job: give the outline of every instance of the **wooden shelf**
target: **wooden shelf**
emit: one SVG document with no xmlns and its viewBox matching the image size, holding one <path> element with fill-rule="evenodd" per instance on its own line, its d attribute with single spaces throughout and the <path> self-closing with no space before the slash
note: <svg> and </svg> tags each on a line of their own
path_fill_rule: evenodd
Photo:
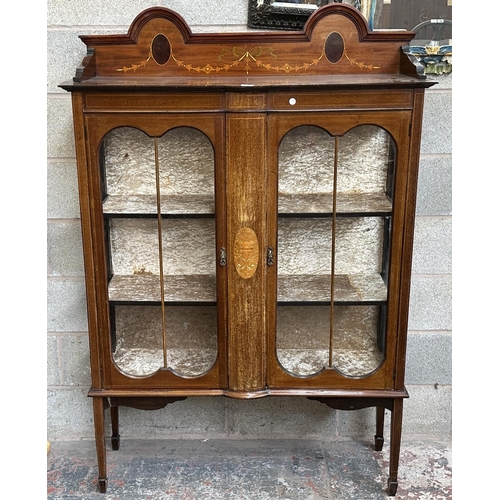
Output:
<svg viewBox="0 0 500 500">
<path fill-rule="evenodd" d="M 324 302 L 329 303 L 331 299 L 331 275 L 280 275 L 278 279 L 278 303 L 309 303 Z M 335 304 L 346 303 L 362 304 L 383 303 L 387 300 L 387 288 L 380 274 L 370 275 L 334 275 L 334 300 Z"/>
<path fill-rule="evenodd" d="M 306 303 L 330 302 L 331 290 L 331 281 L 329 275 L 283 275 L 278 277 L 278 303 Z M 334 275 L 334 303 L 353 303 L 357 304 L 370 303 L 384 303 L 387 299 L 387 287 L 379 274 L 371 275 Z M 216 302 L 216 284 L 215 276 L 207 275 L 166 275 L 164 279 L 165 302 L 182 303 L 207 303 L 212 304 Z M 108 288 L 110 302 L 138 302 L 157 303 L 161 302 L 160 287 L 160 277 L 156 275 L 136 274 L 138 275 L 121 275 L 115 276 L 110 280 Z"/>
<path fill-rule="evenodd" d="M 277 356 L 284 368 L 291 373 L 300 376 L 311 376 L 327 367 L 329 354 L 327 349 L 278 349 Z M 364 350 L 333 349 L 333 366 L 347 376 L 366 376 L 379 367 L 383 360 L 383 354 L 375 348 Z M 169 349 L 168 354 L 168 367 L 181 376 L 188 377 L 196 377 L 209 371 L 217 356 L 217 351 L 208 349 Z M 163 351 L 159 349 L 119 349 L 114 355 L 115 362 L 123 372 L 133 376 L 149 376 L 162 369 L 163 361 Z"/>
<path fill-rule="evenodd" d="M 206 217 L 214 216 L 215 212 L 215 204 L 214 197 L 209 195 L 205 196 L 201 195 L 166 195 L 160 197 L 160 205 L 162 215 L 176 217 Z M 106 216 L 149 216 L 153 217 L 157 216 L 157 198 L 153 195 L 114 195 L 107 196 L 103 203 L 103 211 Z"/>
<path fill-rule="evenodd" d="M 333 367 L 341 373 L 349 377 L 361 377 L 366 376 L 377 369 L 383 361 L 383 354 L 374 346 L 373 348 L 364 350 L 340 349 L 333 349 Z M 310 376 L 315 374 L 328 367 L 329 353 L 328 349 L 277 349 L 277 355 L 280 363 L 288 372 L 297 376 Z"/>
<path fill-rule="evenodd" d="M 209 371 L 217 358 L 217 349 L 178 349 L 167 349 L 167 361 L 168 368 L 183 377 L 197 377 Z M 117 365 L 124 373 L 134 376 L 146 376 L 151 375 L 158 371 L 163 369 L 163 349 L 133 349 L 118 349 L 114 354 L 114 360 Z"/>
<path fill-rule="evenodd" d="M 216 304 L 216 277 L 211 275 L 193 275 L 189 276 L 179 275 L 165 275 L 164 280 L 164 302 L 198 304 Z M 160 280 L 159 275 L 138 274 L 136 275 L 116 275 L 110 281 L 108 287 L 109 301 L 114 302 L 161 303 Z"/>
<path fill-rule="evenodd" d="M 389 215 L 392 213 L 392 202 L 384 193 L 338 193 L 336 201 L 336 216 L 366 216 Z M 301 194 L 287 194 L 280 194 L 278 198 L 278 211 L 280 216 L 309 216 L 314 215 L 331 216 L 333 211 L 333 193 Z"/>
<path fill-rule="evenodd" d="M 367 216 L 384 215 L 390 215 L 392 211 L 392 201 L 383 193 L 337 193 L 337 216 L 348 216 L 363 215 Z M 279 195 L 278 202 L 278 211 L 280 216 L 291 216 L 332 215 L 333 203 L 333 195 L 329 193 L 305 194 L 288 194 Z M 157 216 L 157 201 L 155 195 L 113 195 L 106 197 L 103 203 L 103 213 L 108 216 L 125 216 L 130 215 Z M 213 216 L 215 212 L 215 205 L 213 196 L 194 195 L 186 196 L 173 195 L 160 197 L 162 215 L 183 216 Z"/>
</svg>

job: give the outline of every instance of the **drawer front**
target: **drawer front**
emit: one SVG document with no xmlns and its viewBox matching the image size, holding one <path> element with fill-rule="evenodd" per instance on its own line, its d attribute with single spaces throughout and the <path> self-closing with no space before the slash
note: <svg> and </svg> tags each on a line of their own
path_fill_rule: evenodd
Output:
<svg viewBox="0 0 500 500">
<path fill-rule="evenodd" d="M 315 92 L 293 91 L 286 92 L 275 92 L 269 94 L 268 110 L 293 111 L 310 111 L 344 109 L 411 109 L 413 100 L 413 90 L 383 91 L 347 91 Z"/>
<path fill-rule="evenodd" d="M 242 92 L 244 93 L 229 92 L 227 93 L 226 106 L 228 111 L 265 111 L 266 107 L 266 94 L 262 93 Z"/>
<path fill-rule="evenodd" d="M 85 112 L 111 112 L 115 113 L 126 112 L 188 112 L 231 111 L 264 111 L 266 108 L 271 111 L 310 111 L 352 109 L 411 109 L 413 101 L 413 90 L 383 91 L 370 90 L 364 91 L 335 91 L 327 92 L 297 91 L 291 90 L 286 92 L 270 92 L 267 97 L 267 107 L 264 93 L 257 94 L 235 93 L 229 92 L 226 96 L 223 92 L 217 93 L 208 93 L 204 92 L 196 93 L 169 92 L 149 93 L 88 93 L 85 97 Z"/>
<path fill-rule="evenodd" d="M 188 93 L 162 92 L 156 93 L 152 92 L 147 94 L 143 93 L 88 93 L 85 97 L 85 111 L 115 112 L 194 112 L 219 111 L 224 109 L 224 94 L 220 93 L 192 92 Z"/>
</svg>

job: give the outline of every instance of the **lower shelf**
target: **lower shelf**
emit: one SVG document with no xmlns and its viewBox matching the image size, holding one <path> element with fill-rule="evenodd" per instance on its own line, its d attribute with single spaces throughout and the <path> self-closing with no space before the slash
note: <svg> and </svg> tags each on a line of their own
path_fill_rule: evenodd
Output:
<svg viewBox="0 0 500 500">
<path fill-rule="evenodd" d="M 355 351 L 346 349 L 334 350 L 332 357 L 332 366 L 341 373 L 351 377 L 365 376 L 376 370 L 380 366 L 383 361 L 383 354 L 375 347 L 371 350 L 359 350 Z M 324 368 L 329 366 L 329 351 L 326 349 L 278 349 L 277 353 L 279 361 L 283 368 L 292 374 L 303 376 L 316 374 Z"/>
<path fill-rule="evenodd" d="M 131 348 L 133 349 L 118 349 L 115 353 L 114 360 L 121 371 L 132 376 L 146 376 L 154 373 L 164 366 L 163 350 L 159 349 Z M 198 377 L 208 372 L 212 366 L 217 354 L 215 350 L 205 349 L 172 349 L 168 351 L 167 362 L 168 368 L 182 377 Z M 293 374 L 300 376 L 313 375 L 329 365 L 329 351 L 325 349 L 278 349 L 277 354 L 279 360 L 284 369 Z M 365 376 L 377 369 L 383 361 L 383 354 L 375 347 L 367 350 L 359 350 L 339 349 L 334 351 L 332 358 L 334 368 L 348 376 Z"/>
<path fill-rule="evenodd" d="M 366 377 L 380 366 L 385 356 L 383 339 L 384 319 L 380 306 L 335 306 L 332 311 L 331 306 L 278 306 L 276 313 L 276 358 L 286 371 L 297 377 L 312 376 L 326 367 L 331 366 L 347 377 Z M 149 376 L 165 367 L 184 378 L 199 377 L 209 372 L 217 360 L 218 336 L 217 307 L 168 306 L 165 311 L 167 363 L 164 359 L 162 327 L 162 309 L 158 306 L 115 306 L 114 311 L 114 362 L 122 372 L 133 377 Z M 330 364 L 330 347 L 332 351 Z"/>
<path fill-rule="evenodd" d="M 210 349 L 169 349 L 167 357 L 167 364 L 168 368 L 183 377 L 198 377 L 208 372 L 212 367 L 217 356 L 216 350 Z M 115 363 L 124 373 L 134 376 L 145 376 L 153 374 L 164 366 L 163 349 L 130 348 L 128 349 L 117 349 L 114 356 Z"/>
</svg>

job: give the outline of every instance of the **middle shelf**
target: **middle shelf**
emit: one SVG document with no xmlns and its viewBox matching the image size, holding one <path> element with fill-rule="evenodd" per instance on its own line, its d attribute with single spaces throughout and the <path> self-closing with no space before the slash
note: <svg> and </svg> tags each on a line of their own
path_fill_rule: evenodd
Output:
<svg viewBox="0 0 500 500">
<path fill-rule="evenodd" d="M 332 193 L 281 193 L 278 198 L 278 207 L 279 217 L 295 216 L 333 216 L 333 198 Z M 336 196 L 336 216 L 386 216 L 392 213 L 392 201 L 383 193 L 343 193 L 339 192 Z M 161 216 L 166 217 L 215 217 L 215 202 L 212 195 L 167 195 L 160 197 Z M 103 214 L 108 217 L 157 217 L 157 199 L 155 195 L 135 195 L 108 195 L 103 202 Z"/>
<path fill-rule="evenodd" d="M 283 275 L 278 277 L 277 303 L 298 304 L 317 303 L 331 303 L 331 275 Z M 351 304 L 377 304 L 384 303 L 387 299 L 387 288 L 380 274 L 369 274 L 367 275 L 335 275 L 333 280 L 334 298 L 334 303 Z M 216 303 L 216 279 L 214 275 L 167 275 L 163 277 L 164 285 L 164 302 L 169 303 L 192 304 L 208 304 L 212 305 Z M 109 300 L 114 303 L 161 303 L 160 276 L 150 274 L 137 274 L 135 275 L 114 275 L 110 281 L 108 288 Z"/>
</svg>

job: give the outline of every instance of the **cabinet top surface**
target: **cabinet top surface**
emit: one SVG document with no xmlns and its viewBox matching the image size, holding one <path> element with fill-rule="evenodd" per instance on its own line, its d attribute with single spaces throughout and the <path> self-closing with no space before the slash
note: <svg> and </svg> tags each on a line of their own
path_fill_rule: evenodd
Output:
<svg viewBox="0 0 500 500">
<path fill-rule="evenodd" d="M 80 37 L 87 46 L 87 54 L 72 81 L 63 82 L 60 86 L 69 91 L 100 89 L 160 89 L 186 87 L 229 89 L 288 87 L 429 87 L 435 83 L 425 79 L 422 69 L 405 50 L 415 33 L 404 31 L 370 31 L 366 21 L 357 10 L 345 4 L 330 4 L 317 10 L 308 20 L 302 32 L 254 32 L 193 34 L 183 18 L 170 9 L 159 7 L 148 8 L 137 16 L 125 35 L 96 35 Z"/>
</svg>

